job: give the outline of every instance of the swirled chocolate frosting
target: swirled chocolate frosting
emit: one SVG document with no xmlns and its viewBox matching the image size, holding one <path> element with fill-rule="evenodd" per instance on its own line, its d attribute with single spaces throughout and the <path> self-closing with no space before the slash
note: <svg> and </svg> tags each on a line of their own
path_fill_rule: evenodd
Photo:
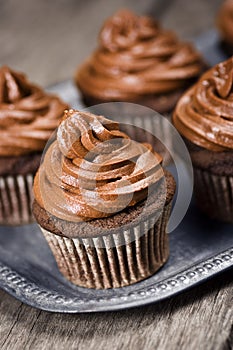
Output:
<svg viewBox="0 0 233 350">
<path fill-rule="evenodd" d="M 217 25 L 220 31 L 220 33 L 224 41 L 226 41 L 228 44 L 233 45 L 233 2 L 232 0 L 228 0 L 223 3 L 223 4 L 220 9 L 217 18 Z"/>
<path fill-rule="evenodd" d="M 199 54 L 190 44 L 179 42 L 176 36 L 173 32 L 163 30 L 152 18 L 144 16 L 138 16 L 126 10 L 122 10 L 106 21 L 99 35 L 99 46 L 91 56 L 79 69 L 76 75 L 76 81 L 78 86 L 85 95 L 94 97 L 98 99 L 107 101 L 111 100 L 132 101 L 144 96 L 153 95 L 158 95 L 171 92 L 184 87 L 189 80 L 198 76 L 203 68 L 203 63 Z"/>
<path fill-rule="evenodd" d="M 160 165 L 162 158 L 154 152 L 149 144 L 144 144 L 134 141 L 121 131 L 118 124 L 103 117 L 86 112 L 70 110 L 66 114 L 58 129 L 56 141 L 51 144 L 46 153 L 42 164 L 36 176 L 34 184 L 34 192 L 37 203 L 48 212 L 58 218 L 73 222 L 86 221 L 110 216 L 147 198 L 149 187 L 158 183 L 163 178 L 164 174 Z"/>
<path fill-rule="evenodd" d="M 45 92 L 39 87 L 29 82 L 23 74 L 16 72 L 5 66 L 0 69 L 0 134 L 1 138 L 0 147 L 0 157 L 14 156 L 18 156 L 35 152 L 42 151 L 52 132 L 55 130 L 64 111 L 68 106 L 57 97 Z"/>
<path fill-rule="evenodd" d="M 175 110 L 173 117 L 174 124 L 180 133 L 195 144 L 213 151 L 224 151 L 233 149 L 233 57 L 228 60 L 220 63 L 205 73 L 197 83 L 185 93 L 179 101 Z"/>
</svg>

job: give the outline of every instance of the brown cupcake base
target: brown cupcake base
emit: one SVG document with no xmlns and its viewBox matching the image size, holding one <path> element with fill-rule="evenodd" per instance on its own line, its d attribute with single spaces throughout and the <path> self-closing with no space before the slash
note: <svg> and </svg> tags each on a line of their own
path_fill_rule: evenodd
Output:
<svg viewBox="0 0 233 350">
<path fill-rule="evenodd" d="M 68 280 L 77 285 L 88 288 L 102 289 L 122 287 L 138 282 L 154 274 L 158 269 L 162 267 L 169 257 L 168 236 L 166 232 L 166 228 L 170 213 L 171 203 L 165 207 L 161 216 L 158 220 L 151 218 L 142 222 L 138 225 L 112 235 L 101 237 L 83 239 L 62 237 L 46 230 L 41 228 L 44 235 L 53 253 L 60 271 Z M 120 241 L 123 245 L 118 245 Z"/>
<path fill-rule="evenodd" d="M 223 40 L 219 43 L 219 44 L 221 48 L 226 54 L 226 55 L 230 57 L 231 56 L 233 55 L 233 45 Z"/>
<path fill-rule="evenodd" d="M 226 222 L 230 222 L 233 223 L 233 151 L 219 152 L 215 152 L 207 150 L 193 144 L 192 142 L 185 140 L 187 146 L 190 152 L 194 170 L 194 192 L 197 204 L 201 211 L 203 212 L 211 218 Z"/>
<path fill-rule="evenodd" d="M 17 175 L 22 175 L 31 174 L 36 172 L 40 164 L 42 154 L 43 153 L 39 152 L 37 153 L 33 153 L 25 155 L 19 156 L 0 157 L 0 176 Z"/>
<path fill-rule="evenodd" d="M 143 96 L 140 98 L 133 100 L 129 100 L 125 101 L 121 100 L 116 101 L 110 100 L 99 99 L 93 96 L 90 96 L 84 93 L 82 93 L 82 99 L 84 104 L 89 107 L 95 105 L 108 102 L 129 102 L 134 103 L 148 107 L 160 113 L 168 113 L 172 111 L 176 104 L 178 100 L 184 92 L 184 89 L 181 89 L 174 92 L 158 95 L 151 95 Z"/>
<path fill-rule="evenodd" d="M 233 223 L 233 176 L 216 175 L 207 171 L 200 169 L 194 167 L 194 173 L 195 183 L 194 188 L 196 199 L 198 206 L 203 213 L 207 214 L 210 218 L 215 219 L 222 221 Z"/>
</svg>

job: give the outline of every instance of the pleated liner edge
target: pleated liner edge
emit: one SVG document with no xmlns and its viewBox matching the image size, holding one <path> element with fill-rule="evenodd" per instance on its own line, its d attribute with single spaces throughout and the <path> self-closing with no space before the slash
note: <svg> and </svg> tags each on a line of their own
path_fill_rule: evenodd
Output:
<svg viewBox="0 0 233 350">
<path fill-rule="evenodd" d="M 138 282 L 154 274 L 167 261 L 169 254 L 168 236 L 166 230 L 167 225 L 171 209 L 171 202 L 164 207 L 162 214 L 159 218 L 150 216 L 139 224 L 133 225 L 130 229 L 124 230 L 119 227 L 119 232 L 105 236 L 101 236 L 93 238 L 72 238 L 62 237 L 48 231 L 41 227 L 42 232 L 48 243 L 51 249 L 61 273 L 69 280 L 76 285 L 88 288 L 102 289 L 122 287 Z"/>
<path fill-rule="evenodd" d="M 211 172 L 194 167 L 195 189 L 195 195 L 199 208 L 206 214 L 211 218 L 233 223 L 233 176 L 223 176 L 212 174 Z"/>
<path fill-rule="evenodd" d="M 34 174 L 28 174 L 26 175 L 16 175 L 0 176 L 0 225 L 19 225 L 26 224 L 30 223 L 34 221 L 32 213 L 31 206 L 33 197 L 32 188 Z"/>
</svg>

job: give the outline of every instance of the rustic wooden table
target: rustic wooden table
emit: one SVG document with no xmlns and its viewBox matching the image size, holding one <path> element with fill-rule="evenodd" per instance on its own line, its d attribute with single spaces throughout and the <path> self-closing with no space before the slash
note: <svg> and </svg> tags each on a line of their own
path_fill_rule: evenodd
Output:
<svg viewBox="0 0 233 350">
<path fill-rule="evenodd" d="M 232 269 L 191 290 L 161 303 L 119 312 L 71 315 L 47 313 L 24 305 L 0 290 L 0 349 L 6 349 L 109 349 L 186 349 L 233 349 L 233 315 L 232 302 L 233 290 Z M 215 14 L 221 1 L 217 0 L 208 1 L 198 0 L 191 2 L 186 0 L 160 1 L 106 0 L 92 1 L 58 0 L 54 2 L 22 0 L 9 0 L 0 2 L 0 64 L 6 64 L 26 72 L 31 79 L 45 86 L 72 76 L 75 68 L 94 46 L 98 30 L 104 18 L 111 14 L 116 8 L 129 7 L 140 13 L 149 13 L 160 18 L 165 26 L 175 29 L 184 38 L 196 36 L 213 26 Z"/>
</svg>

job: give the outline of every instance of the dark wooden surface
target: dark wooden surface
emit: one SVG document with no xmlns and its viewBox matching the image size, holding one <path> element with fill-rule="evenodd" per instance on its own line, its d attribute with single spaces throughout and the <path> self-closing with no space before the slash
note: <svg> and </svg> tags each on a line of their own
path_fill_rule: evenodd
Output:
<svg viewBox="0 0 233 350">
<path fill-rule="evenodd" d="M 141 308 L 109 313 L 72 315 L 54 314 L 32 309 L 0 291 L 0 349 L 86 349 L 90 350 L 119 349 L 194 349 L 233 349 L 233 271 L 229 270 L 204 284 L 175 297 L 160 303 Z M 149 13 L 160 18 L 165 26 L 176 30 L 183 39 L 199 35 L 214 25 L 215 14 L 221 1 L 214 0 L 210 1 L 164 0 L 159 1 L 109 0 L 93 1 L 61 0 L 51 1 L 9 0 L 0 2 L 0 64 L 6 64 L 26 72 L 31 79 L 45 86 L 71 77 L 76 67 L 95 45 L 97 32 L 104 18 L 118 8 L 128 7 L 140 13 Z"/>
</svg>

